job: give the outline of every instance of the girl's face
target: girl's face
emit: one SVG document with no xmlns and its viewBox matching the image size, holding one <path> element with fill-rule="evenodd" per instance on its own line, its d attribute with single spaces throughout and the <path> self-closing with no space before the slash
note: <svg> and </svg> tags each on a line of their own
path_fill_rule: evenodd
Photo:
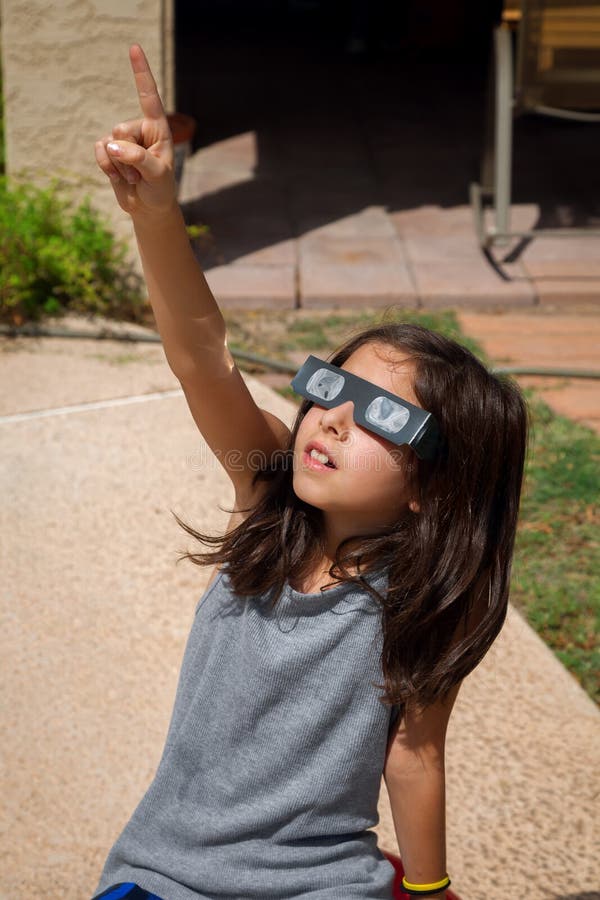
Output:
<svg viewBox="0 0 600 900">
<path fill-rule="evenodd" d="M 333 549 L 345 535 L 371 533 L 394 523 L 408 505 L 414 512 L 418 511 L 417 492 L 411 489 L 406 473 L 406 460 L 413 452 L 408 446 L 400 446 L 355 423 L 353 419 L 353 401 L 349 400 L 329 410 L 314 403 L 300 424 L 294 447 L 293 489 L 299 498 L 323 511 L 327 534 Z M 340 367 L 419 406 L 412 388 L 414 365 L 395 349 L 385 345 L 368 343 L 361 346 Z M 320 446 L 337 467 L 332 468 L 309 458 L 310 445 L 314 442 Z"/>
</svg>

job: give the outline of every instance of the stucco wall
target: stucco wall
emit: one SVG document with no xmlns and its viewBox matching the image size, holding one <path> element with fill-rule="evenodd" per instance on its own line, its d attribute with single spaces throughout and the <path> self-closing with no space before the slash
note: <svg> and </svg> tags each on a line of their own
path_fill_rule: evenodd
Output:
<svg viewBox="0 0 600 900">
<path fill-rule="evenodd" d="M 118 208 L 108 180 L 96 166 L 93 143 L 119 121 L 140 116 L 128 54 L 130 43 L 138 42 L 144 47 L 167 110 L 173 109 L 173 0 L 53 0 L 2 0 L 2 51 L 4 78 L 7 170 L 10 176 L 28 169 L 32 180 L 40 182 L 55 174 L 76 185 L 81 193 L 90 192 L 96 206 L 109 217 L 118 234 L 131 235 L 130 219 Z"/>
</svg>

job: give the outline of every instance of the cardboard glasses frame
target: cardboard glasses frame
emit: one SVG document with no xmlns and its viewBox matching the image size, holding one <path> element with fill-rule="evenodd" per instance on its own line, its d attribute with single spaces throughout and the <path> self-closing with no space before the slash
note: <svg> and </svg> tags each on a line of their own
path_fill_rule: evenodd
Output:
<svg viewBox="0 0 600 900">
<path fill-rule="evenodd" d="M 354 405 L 353 418 L 356 423 L 398 445 L 408 444 L 421 459 L 433 459 L 439 445 L 440 435 L 438 423 L 432 414 L 364 379 L 310 354 L 290 383 L 294 391 L 309 400 L 329 409 L 352 399 Z"/>
</svg>

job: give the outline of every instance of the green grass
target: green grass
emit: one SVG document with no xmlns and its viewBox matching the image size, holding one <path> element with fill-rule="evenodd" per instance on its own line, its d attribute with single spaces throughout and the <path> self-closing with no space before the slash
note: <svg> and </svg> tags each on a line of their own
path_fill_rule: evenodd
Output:
<svg viewBox="0 0 600 900">
<path fill-rule="evenodd" d="M 319 318 L 311 317 L 292 321 L 288 327 L 289 339 L 284 342 L 283 349 L 294 350 L 300 349 L 321 350 L 331 350 L 351 333 L 353 333 L 380 321 L 400 321 L 416 323 L 442 332 L 450 337 L 461 340 L 472 350 L 475 346 L 463 336 L 452 310 L 431 314 L 419 313 L 412 310 L 400 310 L 392 308 L 383 313 L 374 311 L 368 312 L 348 312 L 325 315 Z"/>
<path fill-rule="evenodd" d="M 592 698 L 600 704 L 600 653 L 597 638 L 600 622 L 600 544 L 597 538 L 600 521 L 596 499 L 600 496 L 600 439 L 594 432 L 555 413 L 530 389 L 524 389 L 532 414 L 532 428 L 512 571 L 511 601 Z M 231 313 L 225 315 L 232 332 L 238 327 L 236 345 L 279 360 L 294 351 L 328 353 L 353 333 L 382 319 L 417 322 L 457 340 L 470 348 L 488 367 L 493 364 L 475 341 L 462 334 L 453 310 L 426 314 L 404 310 L 358 312 L 314 313 L 296 310 L 279 318 L 279 332 L 265 313 L 265 324 L 259 313 L 243 316 L 244 322 Z M 288 385 L 275 390 L 298 405 L 300 400 Z M 253 341 L 253 331 L 259 336 Z"/>
<path fill-rule="evenodd" d="M 223 314 L 226 322 L 229 344 L 275 360 L 289 360 L 292 353 L 303 351 L 319 353 L 332 350 L 355 333 L 373 324 L 392 321 L 414 322 L 439 331 L 462 342 L 472 350 L 476 350 L 475 343 L 463 335 L 452 311 L 443 311 L 428 314 L 390 307 L 385 310 L 373 308 L 359 310 L 341 310 L 334 313 L 328 310 L 290 310 L 278 311 L 276 315 L 264 310 L 240 311 L 224 309 Z M 264 371 L 264 367 L 247 364 L 243 366 L 249 371 Z"/>
<path fill-rule="evenodd" d="M 527 620 L 595 701 L 600 703 L 600 650 L 597 639 L 600 623 L 600 555 L 598 498 L 600 494 L 600 438 L 590 430 L 556 414 L 530 390 L 525 390 L 533 416 L 533 439 L 528 459 L 512 576 L 512 600 L 523 612 Z"/>
</svg>

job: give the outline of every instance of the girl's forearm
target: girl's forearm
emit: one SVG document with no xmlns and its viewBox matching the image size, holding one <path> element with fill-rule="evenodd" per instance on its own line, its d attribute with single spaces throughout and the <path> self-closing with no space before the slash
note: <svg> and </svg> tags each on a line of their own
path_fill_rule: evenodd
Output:
<svg viewBox="0 0 600 900">
<path fill-rule="evenodd" d="M 445 797 L 445 775 L 443 766 L 436 766 L 407 776 L 386 781 L 398 845 L 407 881 L 419 884 L 437 882 L 446 875 Z M 445 900 L 446 892 L 441 890 L 438 894 L 430 895 L 428 899 L 437 898 Z"/>
<path fill-rule="evenodd" d="M 177 377 L 183 377 L 191 371 L 210 370 L 222 362 L 226 331 L 224 319 L 191 247 L 180 206 L 176 202 L 170 211 L 154 219 L 132 218 L 150 301 L 169 366 Z"/>
</svg>

